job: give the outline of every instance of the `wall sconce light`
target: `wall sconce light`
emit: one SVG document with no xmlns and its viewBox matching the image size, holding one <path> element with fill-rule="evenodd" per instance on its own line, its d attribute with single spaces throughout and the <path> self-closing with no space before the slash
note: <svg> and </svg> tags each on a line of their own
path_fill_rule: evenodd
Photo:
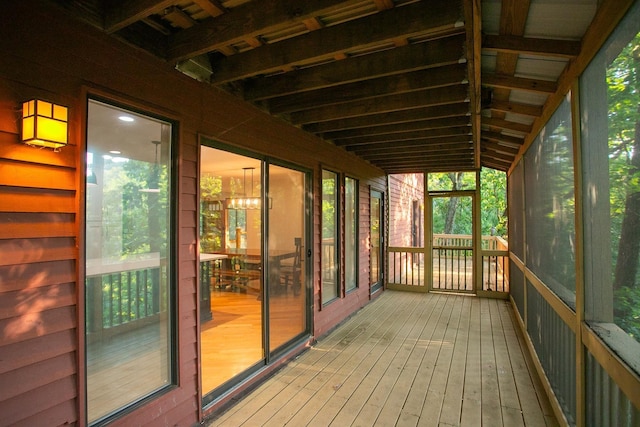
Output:
<svg viewBox="0 0 640 427">
<path fill-rule="evenodd" d="M 23 103 L 22 126 L 22 142 L 29 145 L 39 146 L 52 148 L 56 150 L 68 144 L 67 138 L 68 134 L 67 128 L 68 116 L 68 111 L 67 107 L 40 100 L 34 99 Z"/>
</svg>

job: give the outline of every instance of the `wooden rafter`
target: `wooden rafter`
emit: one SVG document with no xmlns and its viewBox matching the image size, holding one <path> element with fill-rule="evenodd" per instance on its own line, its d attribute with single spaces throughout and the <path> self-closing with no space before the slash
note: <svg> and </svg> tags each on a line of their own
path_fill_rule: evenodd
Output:
<svg viewBox="0 0 640 427">
<path fill-rule="evenodd" d="M 463 126 L 469 125 L 469 118 L 466 116 L 459 116 L 446 118 L 418 120 L 408 123 L 385 125 L 368 128 L 362 128 L 351 130 L 347 130 L 322 134 L 322 137 L 333 140 L 342 140 L 350 138 L 379 135 L 392 134 L 403 134 L 401 133 L 423 130 L 438 129 Z"/>
<path fill-rule="evenodd" d="M 439 118 L 453 117 L 469 114 L 469 105 L 465 102 L 459 103 L 419 108 L 357 117 L 340 119 L 304 125 L 304 129 L 310 132 L 318 134 L 326 132 L 381 126 L 391 124 L 407 123 L 426 118 L 438 119 Z"/>
<path fill-rule="evenodd" d="M 542 107 L 537 105 L 524 104 L 511 102 L 493 101 L 486 107 L 489 109 L 502 112 L 507 112 L 536 117 L 539 117 L 542 113 Z"/>
<path fill-rule="evenodd" d="M 380 144 L 397 143 L 415 140 L 425 140 L 430 138 L 435 139 L 441 139 L 445 137 L 457 137 L 462 136 L 467 140 L 471 139 L 471 126 L 460 126 L 447 128 L 406 132 L 401 134 L 393 134 L 374 136 L 370 136 L 359 138 L 352 138 L 344 141 L 338 140 L 333 142 L 339 146 L 347 146 Z"/>
<path fill-rule="evenodd" d="M 444 136 L 436 137 L 431 139 L 427 138 L 420 138 L 412 140 L 406 140 L 394 141 L 391 143 L 379 143 L 344 145 L 342 147 L 349 151 L 356 153 L 376 153 L 381 154 L 417 147 L 422 147 L 426 145 L 434 147 L 434 149 L 443 148 L 445 144 L 449 145 L 458 144 L 458 143 L 468 145 L 471 139 L 469 134 L 459 134 L 461 135 Z"/>
<path fill-rule="evenodd" d="M 118 0 L 120 1 L 109 2 L 108 6 L 105 10 L 104 28 L 107 33 L 112 33 L 132 24 L 173 5 L 174 0 Z"/>
<path fill-rule="evenodd" d="M 193 0 L 193 2 L 197 4 L 207 13 L 213 17 L 219 16 L 227 12 L 226 8 L 222 4 L 219 0 Z"/>
<path fill-rule="evenodd" d="M 464 57 L 464 53 L 462 49 L 463 37 L 457 35 L 429 42 L 421 43 L 352 58 L 346 61 L 334 62 L 319 66 L 262 79 L 261 82 L 249 81 L 244 90 L 245 99 L 253 101 L 262 100 L 297 93 L 327 88 L 349 83 L 425 69 L 445 66 L 460 63 Z"/>
<path fill-rule="evenodd" d="M 285 25 L 298 22 L 303 24 L 305 20 L 338 10 L 358 2 L 354 0 L 307 0 L 303 2 L 296 0 L 261 0 L 263 1 L 245 3 L 214 19 L 204 22 L 196 27 L 177 33 L 170 38 L 167 56 L 170 60 L 175 61 L 207 52 L 242 41 L 249 37 L 256 37 Z"/>
<path fill-rule="evenodd" d="M 485 73 L 483 76 L 483 84 L 487 86 L 496 87 L 510 90 L 515 89 L 533 92 L 550 94 L 556 92 L 558 86 L 556 81 L 552 81 L 526 78 L 517 77 L 506 75 L 491 74 Z"/>
<path fill-rule="evenodd" d="M 580 51 L 581 45 L 580 41 L 544 39 L 538 38 L 527 38 L 519 36 L 509 35 L 483 35 L 482 48 L 486 50 L 514 54 L 523 54 L 538 55 L 554 57 L 574 58 Z"/>
<path fill-rule="evenodd" d="M 414 3 L 407 6 L 394 8 L 340 25 L 328 27 L 276 43 L 264 46 L 260 49 L 254 49 L 241 54 L 221 59 L 214 66 L 213 83 L 220 83 L 247 78 L 259 74 L 268 74 L 286 67 L 292 67 L 309 61 L 333 58 L 338 54 L 361 50 L 391 42 L 400 37 L 406 38 L 424 34 L 438 35 L 455 29 L 460 19 L 460 11 L 452 7 L 450 0 L 434 0 L 436 1 Z M 396 24 L 403 21 L 401 26 Z"/>
<path fill-rule="evenodd" d="M 464 0 L 464 8 L 466 35 L 467 57 L 468 71 L 470 107 L 472 131 L 475 155 L 474 159 L 476 168 L 480 168 L 480 136 L 481 128 L 480 124 L 481 106 L 481 10 L 480 0 Z"/>
<path fill-rule="evenodd" d="M 482 117 L 482 125 L 490 127 L 506 129 L 513 131 L 518 132 L 525 134 L 529 133 L 531 130 L 531 125 L 514 122 L 492 117 Z"/>
<path fill-rule="evenodd" d="M 468 96 L 466 84 L 453 87 L 429 89 L 403 94 L 394 95 L 366 100 L 328 106 L 312 110 L 297 112 L 289 115 L 293 124 L 305 124 L 350 117 L 364 116 L 373 114 L 418 108 L 429 106 L 442 105 L 457 103 L 467 100 Z"/>
<path fill-rule="evenodd" d="M 304 110 L 362 99 L 372 98 L 385 95 L 405 93 L 423 89 L 457 85 L 462 83 L 466 78 L 466 72 L 464 64 L 455 64 L 437 68 L 416 71 L 337 86 L 327 90 L 317 90 L 270 99 L 268 103 L 269 109 L 272 114 L 278 114 Z"/>
</svg>

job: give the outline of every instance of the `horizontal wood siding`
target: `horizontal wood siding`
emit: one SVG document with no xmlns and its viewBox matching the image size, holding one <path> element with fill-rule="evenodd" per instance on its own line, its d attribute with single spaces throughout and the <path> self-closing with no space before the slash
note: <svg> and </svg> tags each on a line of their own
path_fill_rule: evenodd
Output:
<svg viewBox="0 0 640 427">
<path fill-rule="evenodd" d="M 198 135 L 289 161 L 314 171 L 314 189 L 318 195 L 321 165 L 348 174 L 361 182 L 361 210 L 368 185 L 384 190 L 384 172 L 347 153 L 202 82 L 198 82 L 176 71 L 172 65 L 148 56 L 87 25 L 76 22 L 54 6 L 34 0 L 8 3 L 0 19 L 0 51 L 4 52 L 0 72 L 0 361 L 0 424 L 37 425 L 84 424 L 84 396 L 83 286 L 77 270 L 84 264 L 81 209 L 82 196 L 86 93 L 93 94 L 176 120 L 179 130 L 177 257 L 171 264 L 178 272 L 177 309 L 178 387 L 115 421 L 114 425 L 193 425 L 199 421 L 197 241 L 198 237 Z M 69 145 L 58 152 L 24 146 L 19 143 L 19 111 L 23 101 L 36 97 L 69 106 Z M 314 264 L 313 268 L 315 333 L 326 332 L 368 301 L 368 273 L 360 273 L 360 288 L 321 310 L 318 296 L 320 235 L 318 197 L 314 201 Z M 368 223 L 361 222 L 360 267 L 368 269 Z M 9 386 L 18 376 L 23 379 L 19 387 Z"/>
<path fill-rule="evenodd" d="M 404 247 L 411 246 L 412 206 L 413 201 L 417 200 L 421 205 L 424 200 L 424 192 L 422 175 L 418 174 L 410 174 L 406 175 L 391 175 L 389 179 L 389 246 Z"/>
<path fill-rule="evenodd" d="M 75 424 L 78 419 L 77 359 L 77 285 L 76 262 L 77 258 L 76 167 L 75 146 L 67 147 L 66 153 L 38 149 L 20 144 L 16 121 L 11 122 L 4 117 L 0 125 L 0 361 L 0 425 L 44 425 Z M 17 85 L 12 98 L 2 100 L 17 106 L 29 88 Z"/>
</svg>

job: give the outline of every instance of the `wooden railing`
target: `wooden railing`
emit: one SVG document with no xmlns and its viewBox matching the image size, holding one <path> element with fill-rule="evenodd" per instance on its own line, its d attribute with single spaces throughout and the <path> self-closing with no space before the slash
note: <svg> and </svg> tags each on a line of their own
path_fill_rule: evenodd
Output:
<svg viewBox="0 0 640 427">
<path fill-rule="evenodd" d="M 432 288 L 439 290 L 449 290 L 467 292 L 474 290 L 473 281 L 473 241 L 471 235 L 451 235 L 439 234 L 433 236 L 432 247 Z M 425 272 L 425 253 L 423 248 L 401 247 L 388 247 L 388 277 L 387 284 L 393 287 L 398 286 L 410 290 L 426 290 L 428 282 Z M 496 236 L 483 236 L 481 245 L 482 269 L 482 291 L 494 291 L 509 292 L 508 259 L 508 246 L 505 240 Z"/>
<path fill-rule="evenodd" d="M 103 264 L 98 261 L 87 265 L 86 292 L 87 329 L 89 333 L 105 332 L 116 327 L 120 328 L 126 326 L 135 327 L 136 323 L 154 318 L 167 308 L 160 302 L 167 299 L 161 293 L 161 283 L 166 283 L 166 269 L 158 264 L 165 264 L 157 256 L 142 257 L 132 260 L 108 264 Z"/>
<path fill-rule="evenodd" d="M 388 271 L 388 283 L 393 284 L 413 287 L 417 290 L 426 289 L 427 283 L 425 276 L 424 265 L 424 252 L 423 248 L 410 248 L 388 247 L 389 266 Z"/>
<path fill-rule="evenodd" d="M 483 236 L 482 253 L 482 290 L 486 291 L 509 292 L 509 262 L 508 243 L 502 238 L 498 236 Z"/>
<path fill-rule="evenodd" d="M 473 291 L 473 240 L 471 235 L 448 235 L 438 234 L 433 236 L 432 250 L 433 264 L 433 275 L 432 288 L 436 290 L 443 290 L 467 292 Z"/>
</svg>

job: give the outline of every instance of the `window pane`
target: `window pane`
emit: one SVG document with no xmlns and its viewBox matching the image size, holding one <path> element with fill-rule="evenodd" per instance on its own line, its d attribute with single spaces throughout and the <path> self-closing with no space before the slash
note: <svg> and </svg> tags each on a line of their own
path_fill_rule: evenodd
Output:
<svg viewBox="0 0 640 427">
<path fill-rule="evenodd" d="M 581 105 L 585 200 L 585 279 L 586 315 L 588 320 L 603 324 L 596 331 L 605 331 L 603 338 L 616 348 L 616 352 L 640 372 L 640 262 L 640 140 L 640 55 L 640 3 L 636 3 L 622 23 L 592 62 L 581 79 Z"/>
<path fill-rule="evenodd" d="M 323 170 L 322 181 L 322 251 L 321 255 L 322 265 L 322 304 L 338 297 L 338 283 L 337 254 L 336 248 L 338 240 L 337 215 L 338 198 L 337 174 L 330 171 Z"/>
<path fill-rule="evenodd" d="M 357 224 L 357 181 L 348 177 L 345 180 L 345 287 L 347 291 L 357 288 L 357 236 L 358 229 Z"/>
<path fill-rule="evenodd" d="M 449 191 L 472 190 L 476 188 L 476 176 L 475 172 L 452 172 L 448 173 L 428 173 L 428 191 Z"/>
<path fill-rule="evenodd" d="M 571 111 L 569 97 L 566 97 L 525 154 L 526 258 L 527 266 L 548 286 L 571 307 L 575 308 L 575 208 Z"/>
<path fill-rule="evenodd" d="M 171 157 L 171 124 L 90 100 L 88 110 L 86 212 L 86 330 L 87 356 L 87 409 L 89 422 L 94 422 L 170 384 L 172 380 L 171 301 L 172 277 L 170 257 L 171 251 Z"/>
</svg>

